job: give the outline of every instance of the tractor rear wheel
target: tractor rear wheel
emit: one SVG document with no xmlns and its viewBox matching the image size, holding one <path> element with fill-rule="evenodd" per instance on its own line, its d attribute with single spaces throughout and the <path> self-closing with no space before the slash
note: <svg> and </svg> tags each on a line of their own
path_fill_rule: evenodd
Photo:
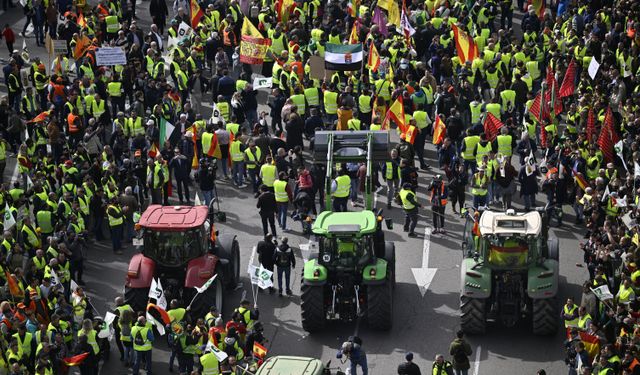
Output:
<svg viewBox="0 0 640 375">
<path fill-rule="evenodd" d="M 202 317 L 209 313 L 211 307 L 214 305 L 221 314 L 223 311 L 223 284 L 219 276 L 217 277 L 211 286 L 193 301 L 190 310 L 193 316 Z"/>
<path fill-rule="evenodd" d="M 368 323 L 371 328 L 385 331 L 391 329 L 393 321 L 393 283 L 391 279 L 393 277 L 393 271 L 388 267 L 389 277 L 384 284 L 367 286 L 367 313 Z"/>
<path fill-rule="evenodd" d="M 315 332 L 323 329 L 325 325 L 325 321 L 326 317 L 324 301 L 324 285 L 307 285 L 303 283 L 301 287 L 301 310 L 302 326 L 305 331 L 310 332 Z"/>
<path fill-rule="evenodd" d="M 534 334 L 539 335 L 552 335 L 556 333 L 557 329 L 557 325 L 556 300 L 555 298 L 550 298 L 546 299 L 534 299 L 532 302 L 532 328 Z"/>
<path fill-rule="evenodd" d="M 133 288 L 125 286 L 124 299 L 125 297 L 125 303 L 131 306 L 132 309 L 136 312 L 142 311 L 146 311 L 147 304 L 149 297 L 149 288 Z"/>
<path fill-rule="evenodd" d="M 216 245 L 217 249 L 217 255 L 229 261 L 229 266 L 224 268 L 227 270 L 226 278 L 224 279 L 225 285 L 229 290 L 235 288 L 240 280 L 240 255 L 239 244 L 236 236 L 229 234 L 223 234 L 218 237 Z"/>
<path fill-rule="evenodd" d="M 395 244 L 392 242 L 385 242 L 385 254 L 384 259 L 388 262 L 389 266 L 388 270 L 390 270 L 391 274 L 389 279 L 391 282 L 394 289 L 396 284 L 395 263 L 396 259 L 395 252 Z"/>
<path fill-rule="evenodd" d="M 470 334 L 484 334 L 486 330 L 486 316 L 485 307 L 486 299 L 478 299 L 461 296 L 460 308 L 461 312 L 461 327 L 464 332 Z"/>
</svg>

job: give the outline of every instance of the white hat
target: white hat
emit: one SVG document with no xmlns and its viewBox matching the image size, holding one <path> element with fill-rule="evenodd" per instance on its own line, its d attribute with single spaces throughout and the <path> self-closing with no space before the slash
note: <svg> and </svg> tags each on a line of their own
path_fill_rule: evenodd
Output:
<svg viewBox="0 0 640 375">
<path fill-rule="evenodd" d="M 154 125 L 154 121 L 152 120 L 148 120 L 146 123 L 147 127 L 148 126 Z"/>
</svg>

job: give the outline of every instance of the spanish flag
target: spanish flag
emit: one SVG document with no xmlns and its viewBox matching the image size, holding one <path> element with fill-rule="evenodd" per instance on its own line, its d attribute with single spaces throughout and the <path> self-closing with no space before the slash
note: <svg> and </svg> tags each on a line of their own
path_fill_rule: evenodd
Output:
<svg viewBox="0 0 640 375">
<path fill-rule="evenodd" d="M 204 15 L 204 13 L 198 3 L 197 0 L 190 0 L 191 20 L 191 26 L 192 28 L 196 28 L 200 22 Z"/>
<path fill-rule="evenodd" d="M 30 122 L 34 123 L 38 123 L 43 122 L 49 117 L 50 113 L 50 111 L 43 111 L 31 120 Z"/>
<path fill-rule="evenodd" d="M 84 34 L 81 38 L 77 39 L 74 51 L 73 52 L 73 56 L 75 60 L 79 60 L 84 54 L 91 44 L 91 40 L 85 35 Z"/>
<path fill-rule="evenodd" d="M 527 6 L 532 5 L 534 9 L 536 14 L 541 20 L 544 18 L 545 8 L 545 4 L 546 0 L 528 0 L 527 2 Z"/>
<path fill-rule="evenodd" d="M 464 31 L 459 29 L 454 23 L 451 26 L 454 33 L 454 38 L 458 56 L 461 64 L 465 64 L 466 61 L 472 61 L 479 56 L 478 48 L 473 38 L 468 34 Z"/>
<path fill-rule="evenodd" d="M 402 96 L 399 96 L 396 100 L 388 109 L 385 117 L 382 123 L 382 130 L 388 130 L 390 127 L 390 122 L 393 121 L 396 123 L 401 134 L 406 132 L 407 127 L 405 121 L 405 116 Z"/>
<path fill-rule="evenodd" d="M 599 354 L 600 350 L 600 340 L 598 336 L 589 334 L 585 332 L 579 332 L 580 340 L 582 341 L 589 356 L 589 358 L 595 358 Z M 571 332 L 569 328 L 567 330 L 567 339 L 571 339 Z"/>
<path fill-rule="evenodd" d="M 377 72 L 381 62 L 379 53 L 375 45 L 372 40 L 370 46 L 367 64 L 368 69 L 369 69 L 374 72 Z"/>
<path fill-rule="evenodd" d="M 357 28 L 357 22 L 358 21 L 354 22 L 352 28 L 349 39 L 349 44 L 355 44 L 359 43 L 358 33 Z"/>
<path fill-rule="evenodd" d="M 270 44 L 271 44 L 271 40 L 263 37 L 259 31 L 246 16 L 245 16 L 241 30 L 240 55 L 240 61 L 247 64 L 254 65 L 262 64 Z"/>
<path fill-rule="evenodd" d="M 260 358 L 264 358 L 266 355 L 268 351 L 265 347 L 256 341 L 253 346 L 253 353 L 255 357 Z"/>
<path fill-rule="evenodd" d="M 85 353 L 80 354 L 70 357 L 63 358 L 63 363 L 67 366 L 69 367 L 78 366 L 89 356 L 89 352 L 85 352 Z"/>
<path fill-rule="evenodd" d="M 79 11 L 78 17 L 77 20 L 77 24 L 82 28 L 83 28 L 87 27 L 87 23 L 84 16 L 82 11 Z"/>
<path fill-rule="evenodd" d="M 583 175 L 574 168 L 573 170 L 572 168 L 572 173 L 575 181 L 578 186 L 585 192 L 586 188 L 590 186 L 588 182 Z"/>
<path fill-rule="evenodd" d="M 155 158 L 157 155 L 159 150 L 158 149 L 157 145 L 154 143 L 152 143 L 150 148 L 148 151 L 148 156 L 151 158 Z"/>
<path fill-rule="evenodd" d="M 440 116 L 441 115 L 436 115 L 433 131 L 433 138 L 432 142 L 434 145 L 438 145 L 442 143 L 443 142 L 446 135 L 446 128 Z"/>
</svg>

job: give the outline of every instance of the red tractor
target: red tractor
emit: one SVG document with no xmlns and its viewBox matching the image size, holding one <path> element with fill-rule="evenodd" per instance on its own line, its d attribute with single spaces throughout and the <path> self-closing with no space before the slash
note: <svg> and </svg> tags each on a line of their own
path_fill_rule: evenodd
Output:
<svg viewBox="0 0 640 375">
<path fill-rule="evenodd" d="M 125 301 L 136 311 L 142 311 L 146 308 L 150 286 L 153 278 L 158 278 L 161 282 L 167 301 L 175 298 L 187 304 L 197 294 L 196 287 L 200 287 L 214 275 L 218 275 L 212 285 L 191 304 L 191 312 L 197 316 L 204 316 L 212 306 L 216 306 L 221 312 L 223 307 L 223 288 L 234 289 L 239 282 L 240 264 L 239 244 L 235 235 L 225 234 L 211 236 L 215 213 L 213 207 L 199 206 L 171 206 L 151 205 L 144 212 L 136 225 L 137 237 L 133 243 L 142 251 L 133 256 L 128 267 L 125 288 Z"/>
</svg>

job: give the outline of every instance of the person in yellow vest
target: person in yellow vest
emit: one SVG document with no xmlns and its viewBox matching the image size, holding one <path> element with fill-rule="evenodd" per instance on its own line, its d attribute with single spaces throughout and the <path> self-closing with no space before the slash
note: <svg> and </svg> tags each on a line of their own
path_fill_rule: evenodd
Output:
<svg viewBox="0 0 640 375">
<path fill-rule="evenodd" d="M 134 358 L 135 358 L 133 366 L 133 374 L 135 375 L 139 374 L 139 370 L 142 362 L 146 363 L 145 369 L 147 374 L 152 373 L 152 350 L 154 338 L 153 330 L 147 324 L 146 318 L 143 315 L 137 318 L 137 323 L 131 330 L 131 335 L 133 342 L 133 347 L 135 354 Z"/>
<path fill-rule="evenodd" d="M 271 155 L 267 155 L 265 162 L 260 168 L 259 176 L 265 186 L 272 192 L 274 191 L 274 184 L 277 175 L 277 171 L 276 167 L 273 163 L 273 159 Z"/>
<path fill-rule="evenodd" d="M 621 304 L 628 305 L 632 302 L 636 300 L 636 296 L 630 278 L 624 277 L 621 286 L 620 284 L 619 290 L 615 297 L 615 304 Z"/>
<path fill-rule="evenodd" d="M 481 206 L 485 206 L 487 203 L 488 187 L 489 181 L 487 176 L 485 173 L 485 167 L 481 165 L 481 166 L 477 168 L 477 172 L 473 175 L 471 183 L 472 188 L 471 192 L 473 196 L 473 207 L 476 209 Z"/>
<path fill-rule="evenodd" d="M 408 237 L 417 237 L 417 234 L 415 232 L 415 227 L 417 226 L 418 214 L 418 208 L 423 206 L 417 201 L 417 197 L 413 189 L 413 185 L 410 183 L 405 183 L 399 193 L 399 197 L 402 203 L 402 205 L 405 215 L 403 230 L 404 232 L 408 232 Z"/>
<path fill-rule="evenodd" d="M 351 179 L 348 174 L 346 167 L 341 168 L 337 176 L 332 183 L 331 189 L 331 193 L 333 197 L 333 210 L 337 212 L 346 212 L 348 199 L 350 195 L 351 185 Z"/>
<path fill-rule="evenodd" d="M 476 167 L 477 167 L 475 155 L 477 145 L 480 141 L 480 136 L 472 133 L 471 129 L 467 129 L 466 134 L 462 141 L 461 154 L 465 170 L 468 173 L 470 170 L 473 175 L 476 171 Z"/>
<path fill-rule="evenodd" d="M 210 350 L 205 350 L 205 352 L 200 358 L 200 363 L 202 367 L 201 375 L 220 375 L 220 364 L 215 354 Z"/>
<path fill-rule="evenodd" d="M 258 194 L 259 181 L 259 177 L 258 173 L 261 169 L 262 154 L 261 149 L 256 146 L 255 141 L 250 140 L 248 146 L 244 151 L 244 162 L 248 176 L 252 184 L 254 194 Z"/>
<path fill-rule="evenodd" d="M 123 296 L 117 296 L 114 301 L 116 306 L 112 312 L 116 315 L 112 326 L 114 327 L 116 344 L 120 353 L 120 360 L 122 361 L 129 362 L 130 358 L 127 354 L 125 347 L 126 342 L 131 342 L 130 337 L 130 332 L 132 321 L 124 318 L 125 312 L 134 312 L 130 305 L 125 304 Z M 123 327 L 125 327 L 125 332 L 121 331 Z M 130 349 L 131 345 L 129 345 Z"/>
<path fill-rule="evenodd" d="M 587 331 L 589 328 L 592 318 L 590 314 L 587 311 L 585 306 L 580 306 L 578 309 L 578 317 L 577 328 L 582 331 Z"/>
<path fill-rule="evenodd" d="M 246 328 L 246 331 L 250 331 L 253 327 L 255 322 L 260 318 L 260 312 L 256 306 L 252 311 L 250 307 L 250 302 L 245 299 L 240 302 L 240 306 L 233 311 L 239 313 Z"/>
<path fill-rule="evenodd" d="M 333 124 L 338 118 L 337 114 L 338 108 L 338 94 L 335 90 L 334 84 L 329 84 L 329 87 L 324 91 L 323 95 L 324 111 L 327 118 L 327 122 Z"/>
<path fill-rule="evenodd" d="M 493 149 L 497 151 L 498 154 L 502 154 L 503 156 L 508 157 L 512 156 L 514 147 L 516 146 L 515 139 L 512 135 L 509 134 L 509 130 L 505 125 L 500 130 L 501 134 L 497 136 L 495 142 L 494 140 Z"/>
<path fill-rule="evenodd" d="M 110 203 L 107 208 L 107 214 L 109 222 L 109 226 L 111 231 L 112 247 L 115 254 L 121 255 L 122 253 L 121 247 L 122 247 L 121 243 L 123 234 L 124 220 L 124 213 L 122 208 L 121 208 L 117 197 L 113 197 L 110 199 Z"/>
<path fill-rule="evenodd" d="M 35 253 L 35 256 L 31 258 L 31 263 L 32 263 L 34 267 L 36 272 L 35 273 L 36 277 L 40 278 L 41 280 L 44 276 L 44 270 L 46 266 L 47 262 L 44 252 L 42 249 L 37 249 Z"/>
<path fill-rule="evenodd" d="M 288 203 L 293 200 L 293 194 L 291 188 L 288 183 L 288 177 L 286 172 L 282 171 L 278 174 L 278 178 L 273 184 L 273 188 L 276 202 L 277 212 L 277 220 L 283 232 L 288 232 L 289 230 L 286 225 Z"/>
<path fill-rule="evenodd" d="M 578 321 L 578 312 L 579 308 L 574 302 L 573 298 L 568 298 L 565 305 L 563 306 L 561 314 L 561 320 L 563 320 L 565 328 L 577 327 Z"/>
<path fill-rule="evenodd" d="M 32 334 L 32 333 L 27 332 L 26 324 L 23 323 L 18 326 L 18 332 L 12 335 L 12 338 L 18 342 L 18 344 L 22 350 L 23 358 L 29 363 L 28 367 L 30 367 L 31 362 L 32 363 L 35 356 L 37 346 L 36 341 Z"/>
</svg>

